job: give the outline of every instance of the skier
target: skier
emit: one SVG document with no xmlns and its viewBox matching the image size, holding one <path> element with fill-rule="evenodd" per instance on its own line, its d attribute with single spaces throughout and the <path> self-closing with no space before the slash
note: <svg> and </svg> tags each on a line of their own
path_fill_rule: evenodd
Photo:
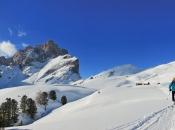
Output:
<svg viewBox="0 0 175 130">
<path fill-rule="evenodd" d="M 172 81 L 169 85 L 169 91 L 172 91 L 172 101 L 175 101 L 174 97 L 175 95 L 175 79 L 174 77 Z"/>
</svg>

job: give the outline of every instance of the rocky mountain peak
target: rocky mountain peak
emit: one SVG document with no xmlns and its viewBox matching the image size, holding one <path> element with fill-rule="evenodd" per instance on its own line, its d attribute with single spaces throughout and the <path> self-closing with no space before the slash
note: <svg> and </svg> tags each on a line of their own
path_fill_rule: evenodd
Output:
<svg viewBox="0 0 175 130">
<path fill-rule="evenodd" d="M 14 80 L 16 83 L 16 85 L 27 84 L 68 84 L 72 82 L 74 82 L 82 78 L 79 74 L 79 60 L 75 57 L 69 55 L 67 50 L 59 47 L 57 44 L 55 44 L 53 40 L 50 40 L 45 43 L 41 45 L 37 45 L 33 47 L 31 46 L 26 47 L 24 50 L 20 50 L 14 54 L 14 56 L 10 58 L 6 58 L 3 56 L 0 57 L 0 70 L 2 70 L 0 81 L 0 86 L 2 82 L 3 86 L 9 86 L 14 85 L 13 82 Z M 5 80 L 7 81 L 4 85 L 3 81 Z"/>
<path fill-rule="evenodd" d="M 53 40 L 50 40 L 48 41 L 42 45 L 37 45 L 34 47 L 29 46 L 24 49 L 25 50 L 20 50 L 11 58 L 0 57 L 0 64 L 3 65 L 9 65 L 11 63 L 13 65 L 21 65 L 22 67 L 24 66 L 31 65 L 31 62 L 43 62 L 50 58 L 54 58 L 63 55 L 68 54 L 68 51 L 62 48 L 59 48 L 57 44 L 55 44 Z"/>
<path fill-rule="evenodd" d="M 55 44 L 53 40 L 49 40 L 43 45 L 46 46 L 53 46 Z"/>
</svg>

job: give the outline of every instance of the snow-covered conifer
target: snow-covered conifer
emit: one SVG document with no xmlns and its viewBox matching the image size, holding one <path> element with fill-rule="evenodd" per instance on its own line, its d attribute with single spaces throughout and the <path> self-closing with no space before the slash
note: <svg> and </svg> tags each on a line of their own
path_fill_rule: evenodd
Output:
<svg viewBox="0 0 175 130">
<path fill-rule="evenodd" d="M 61 101 L 62 105 L 65 105 L 67 103 L 67 99 L 66 96 L 62 96 Z"/>
<path fill-rule="evenodd" d="M 20 109 L 22 109 L 22 112 L 25 113 L 26 113 L 26 108 L 27 96 L 26 95 L 22 95 L 24 96 L 22 97 L 20 103 L 21 101 L 20 105 Z"/>
<path fill-rule="evenodd" d="M 27 115 L 29 115 L 31 119 L 34 119 L 37 112 L 37 108 L 34 100 L 31 99 L 33 98 L 28 98 L 27 101 L 27 110 L 26 108 Z"/>
<path fill-rule="evenodd" d="M 53 90 L 51 90 L 49 94 L 49 98 L 53 100 L 56 100 L 57 99 L 56 92 Z"/>
</svg>

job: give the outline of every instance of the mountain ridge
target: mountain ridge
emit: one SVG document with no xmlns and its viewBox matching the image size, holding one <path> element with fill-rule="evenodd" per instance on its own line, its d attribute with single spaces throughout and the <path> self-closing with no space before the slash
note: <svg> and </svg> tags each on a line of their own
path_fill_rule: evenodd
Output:
<svg viewBox="0 0 175 130">
<path fill-rule="evenodd" d="M 61 48 L 56 44 L 55 44 L 53 40 L 50 40 L 45 43 L 41 45 L 37 45 L 34 47 L 29 46 L 24 49 L 25 50 L 20 50 L 14 54 L 15 55 L 9 58 L 6 58 L 3 56 L 0 57 L 0 88 L 11 87 L 23 85 L 38 84 L 49 84 L 47 83 L 54 84 L 68 84 L 72 82 L 74 82 L 80 79 L 81 79 L 81 77 L 79 73 L 79 62 L 78 58 L 71 56 L 66 49 Z M 47 68 L 47 71 L 45 71 L 45 68 Z M 14 72 L 16 71 L 21 71 L 19 72 Z"/>
</svg>

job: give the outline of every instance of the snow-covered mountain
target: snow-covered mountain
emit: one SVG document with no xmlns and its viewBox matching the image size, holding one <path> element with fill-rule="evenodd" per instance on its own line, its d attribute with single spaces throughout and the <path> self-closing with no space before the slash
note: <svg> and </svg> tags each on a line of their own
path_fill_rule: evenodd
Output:
<svg viewBox="0 0 175 130">
<path fill-rule="evenodd" d="M 68 84 L 72 82 L 74 82 L 82 78 L 79 74 L 79 62 L 77 58 L 70 55 L 69 55 L 67 50 L 57 47 L 59 46 L 53 42 L 55 41 L 49 40 L 49 41 L 42 45 L 38 45 L 34 47 L 29 46 L 24 50 L 19 50 L 14 56 L 10 58 L 0 57 L 0 88 L 31 84 Z"/>
<path fill-rule="evenodd" d="M 99 76 L 107 77 L 116 76 L 122 76 L 134 74 L 140 72 L 144 70 L 142 69 L 141 69 L 132 65 L 133 64 L 128 64 L 126 65 L 118 66 L 107 70 L 100 73 L 94 76 L 94 78 L 98 77 Z"/>
<path fill-rule="evenodd" d="M 22 95 L 26 95 L 32 99 L 36 99 L 36 94 L 39 90 L 46 91 L 48 94 L 50 90 L 55 90 L 57 95 L 57 101 L 49 101 L 46 111 L 44 110 L 44 106 L 37 104 L 38 111 L 34 121 L 27 116 L 20 112 L 19 120 L 16 124 L 23 120 L 24 124 L 31 124 L 24 126 L 7 128 L 10 129 L 20 129 L 49 130 L 47 129 L 56 130 L 60 129 L 63 130 L 135 130 L 171 130 L 175 129 L 174 125 L 175 117 L 175 107 L 171 100 L 171 95 L 168 90 L 168 86 L 169 84 L 175 76 L 174 72 L 175 68 L 175 62 L 161 65 L 145 70 L 140 69 L 131 65 L 125 65 L 116 67 L 102 72 L 85 80 L 80 80 L 70 81 L 71 77 L 70 76 L 76 77 L 73 72 L 76 67 L 73 63 L 78 59 L 67 54 L 64 54 L 47 60 L 44 62 L 33 62 L 29 65 L 22 67 L 22 71 L 13 74 L 13 70 L 20 70 L 19 66 L 8 65 L 1 65 L 1 78 L 4 77 L 4 84 L 11 84 L 18 80 L 23 86 L 8 88 L 0 90 L 0 102 L 4 102 L 7 97 L 14 98 L 19 102 Z M 61 106 L 60 99 L 63 94 L 68 98 L 68 104 Z M 55 85 L 61 82 L 64 83 L 69 83 L 72 85 Z M 11 82 L 9 82 L 9 75 L 13 75 L 11 77 Z M 67 64 L 65 66 L 60 68 L 60 66 Z M 15 75 L 20 75 L 17 79 Z M 136 83 L 143 84 L 141 85 L 136 85 Z M 35 84 L 33 85 L 26 85 L 28 84 Z"/>
<path fill-rule="evenodd" d="M 75 85 L 83 85 L 87 86 L 84 84 L 88 83 L 88 86 L 91 87 L 90 83 L 91 84 L 97 83 L 100 85 L 95 85 L 97 86 L 94 88 L 93 84 L 92 86 L 94 89 L 98 89 L 101 88 L 101 84 L 103 84 L 100 82 L 107 80 L 105 79 L 110 80 L 114 80 L 112 79 L 116 80 L 114 82 L 112 81 L 111 83 L 114 85 L 119 86 L 123 83 L 121 82 L 125 82 L 124 85 L 127 82 L 131 82 L 127 80 L 128 77 L 132 75 L 143 71 L 144 70 L 130 64 L 128 64 L 126 65 L 116 66 L 116 67 L 106 70 L 96 75 L 90 77 L 85 80 L 78 80 L 78 81 L 71 84 Z M 109 82 L 104 82 L 103 85 L 105 84 L 109 84 Z M 112 83 L 116 82 L 116 84 L 114 84 Z M 119 83 L 120 81 L 120 85 Z"/>
</svg>

